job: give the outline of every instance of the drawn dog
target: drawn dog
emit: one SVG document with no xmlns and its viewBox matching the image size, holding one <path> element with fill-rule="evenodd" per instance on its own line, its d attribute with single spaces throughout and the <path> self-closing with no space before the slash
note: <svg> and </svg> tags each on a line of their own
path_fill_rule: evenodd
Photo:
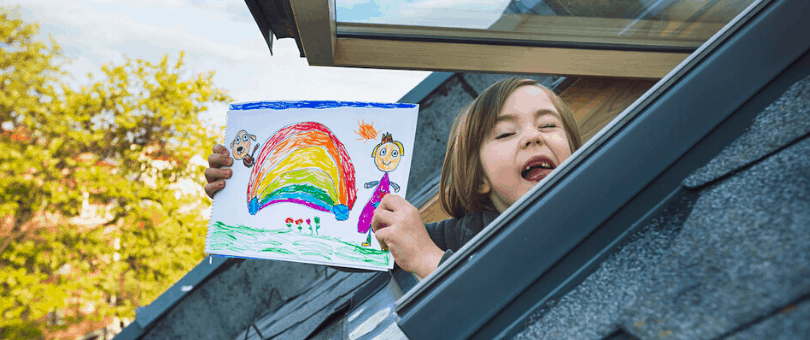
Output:
<svg viewBox="0 0 810 340">
<path fill-rule="evenodd" d="M 256 136 L 248 133 L 244 130 L 242 130 L 237 133 L 236 137 L 230 145 L 232 153 L 235 159 L 239 160 L 243 160 L 244 165 L 247 167 L 252 167 L 253 163 L 253 157 L 252 153 L 256 153 L 255 152 L 259 145 L 257 144 L 251 154 L 249 154 L 250 150 L 251 144 L 256 141 Z"/>
</svg>

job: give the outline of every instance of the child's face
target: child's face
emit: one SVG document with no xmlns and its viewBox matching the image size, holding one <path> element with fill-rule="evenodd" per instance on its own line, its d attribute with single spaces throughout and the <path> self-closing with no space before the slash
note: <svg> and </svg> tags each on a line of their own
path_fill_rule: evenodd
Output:
<svg viewBox="0 0 810 340">
<path fill-rule="evenodd" d="M 526 193 L 570 156 L 571 152 L 566 134 L 559 113 L 546 93 L 536 86 L 522 86 L 514 91 L 507 100 L 495 126 L 485 138 L 480 151 L 481 160 L 485 175 L 484 183 L 478 192 L 488 194 L 496 209 L 502 212 Z"/>
</svg>

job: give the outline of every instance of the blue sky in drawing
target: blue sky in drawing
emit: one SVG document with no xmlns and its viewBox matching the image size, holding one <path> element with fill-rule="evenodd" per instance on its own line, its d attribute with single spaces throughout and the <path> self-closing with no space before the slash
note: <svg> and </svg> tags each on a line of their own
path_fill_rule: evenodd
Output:
<svg viewBox="0 0 810 340">
<path fill-rule="evenodd" d="M 187 70 L 192 74 L 216 70 L 215 84 L 229 90 L 235 102 L 297 100 L 328 100 L 382 102 L 395 102 L 427 76 L 430 72 L 361 69 L 355 68 L 311 67 L 301 58 L 293 39 L 276 40 L 272 57 L 244 1 L 158 0 L 3 0 L 2 6 L 19 6 L 15 13 L 28 21 L 34 20 L 40 23 L 43 36 L 52 35 L 60 44 L 72 63 L 65 68 L 75 76 L 70 85 L 84 84 L 87 72 L 98 73 L 102 64 L 108 62 L 121 62 L 124 55 L 157 62 L 164 53 L 175 61 L 181 50 L 185 51 Z M 224 124 L 227 104 L 212 107 L 203 118 L 217 125 Z"/>
</svg>

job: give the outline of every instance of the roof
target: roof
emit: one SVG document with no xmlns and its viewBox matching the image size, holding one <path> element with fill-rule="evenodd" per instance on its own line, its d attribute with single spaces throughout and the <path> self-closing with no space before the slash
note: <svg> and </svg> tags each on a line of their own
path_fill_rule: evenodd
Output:
<svg viewBox="0 0 810 340">
<path fill-rule="evenodd" d="M 602 339 L 618 330 L 641 339 L 665 338 L 684 339 L 752 339 L 763 338 L 798 339 L 810 334 L 810 293 L 810 244 L 807 237 L 810 226 L 810 124 L 810 76 L 792 86 L 780 97 L 757 116 L 749 130 L 708 163 L 690 175 L 662 213 L 653 217 L 631 241 L 612 255 L 581 284 L 556 301 L 550 301 L 533 315 L 533 322 L 515 339 Z"/>
<path fill-rule="evenodd" d="M 143 306 L 136 309 L 136 319 L 128 325 L 114 338 L 120 340 L 132 340 L 137 339 L 150 330 L 154 325 L 155 321 L 161 320 L 174 306 L 185 298 L 194 288 L 203 284 L 211 277 L 227 270 L 240 260 L 234 259 L 229 259 L 222 257 L 215 258 L 211 257 L 203 260 L 173 285 L 147 306 Z"/>
<path fill-rule="evenodd" d="M 254 320 L 249 327 L 234 337 L 235 340 L 242 339 L 305 339 L 310 338 L 326 327 L 330 321 L 343 319 L 348 312 L 361 304 L 379 290 L 386 286 L 391 277 L 389 273 L 357 273 L 341 272 L 328 268 L 325 276 L 313 283 L 299 294 L 282 302 L 279 306 L 266 312 L 260 317 Z"/>
<path fill-rule="evenodd" d="M 183 289 L 181 280 L 149 306 L 149 310 L 160 313 L 159 317 L 152 317 L 152 322 L 145 327 L 141 327 L 138 322 L 134 322 L 117 335 L 115 339 L 227 339 L 248 327 L 253 321 L 267 311 L 276 307 L 283 301 L 298 295 L 327 273 L 324 266 L 278 261 L 213 257 L 215 261 L 219 259 L 224 260 L 224 265 L 213 275 L 209 275 L 206 280 L 195 285 L 172 304 L 160 303 L 160 299 L 169 294 L 175 294 L 174 288 Z M 197 274 L 200 268 L 195 267 L 187 276 Z M 200 265 L 208 265 L 207 259 Z M 139 317 L 145 310 L 139 310 Z"/>
</svg>

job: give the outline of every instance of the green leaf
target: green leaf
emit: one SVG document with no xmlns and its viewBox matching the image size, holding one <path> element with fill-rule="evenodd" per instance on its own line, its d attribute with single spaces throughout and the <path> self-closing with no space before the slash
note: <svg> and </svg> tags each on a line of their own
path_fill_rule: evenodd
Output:
<svg viewBox="0 0 810 340">
<path fill-rule="evenodd" d="M 200 124 L 198 115 L 206 110 L 206 103 L 231 101 L 224 91 L 213 84 L 213 72 L 190 76 L 184 68 L 183 52 L 176 58 L 165 55 L 157 62 L 127 59 L 123 63 L 102 65 L 98 82 L 88 77 L 79 89 L 67 86 L 68 75 L 60 68 L 67 63 L 56 40 L 38 41 L 39 25 L 12 18 L 11 10 L 0 6 L 0 31 L 6 43 L 0 48 L 0 122 L 14 122 L 12 131 L 0 130 L 0 168 L 0 223 L 15 235 L 0 253 L 0 338 L 21 339 L 50 338 L 48 334 L 76 323 L 113 316 L 134 318 L 135 308 L 148 304 L 173 284 L 202 259 L 206 224 L 198 212 L 211 206 L 204 196 L 175 196 L 174 185 L 188 178 L 202 186 L 204 168 L 188 163 L 195 156 L 206 158 L 221 130 L 215 131 Z M 47 314 L 60 309 L 65 311 L 66 326 L 48 325 Z M 92 314 L 81 312 L 89 302 L 96 308 Z M 120 239 L 120 249 L 113 248 L 115 238 Z M 117 301 L 115 305 L 106 302 L 114 295 Z"/>
</svg>

